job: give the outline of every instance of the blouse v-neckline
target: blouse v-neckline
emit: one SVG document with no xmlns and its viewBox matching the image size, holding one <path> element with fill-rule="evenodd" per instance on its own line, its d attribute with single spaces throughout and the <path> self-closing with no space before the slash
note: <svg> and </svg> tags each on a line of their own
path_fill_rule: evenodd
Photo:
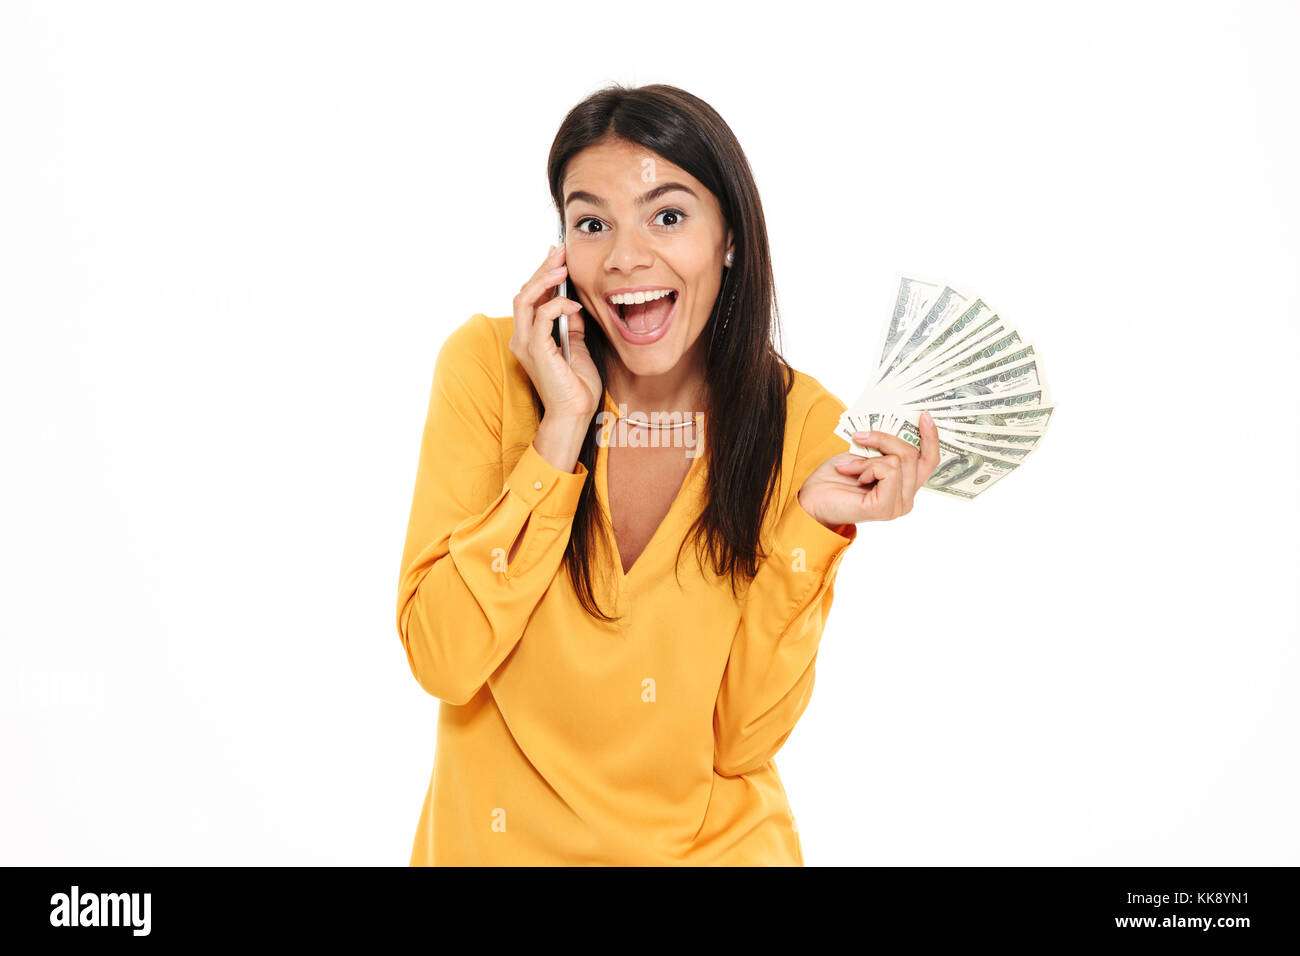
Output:
<svg viewBox="0 0 1300 956">
<path fill-rule="evenodd" d="M 595 461 L 595 473 L 598 502 L 605 518 L 606 538 L 613 556 L 613 571 L 620 594 L 641 578 L 639 574 L 660 547 L 680 518 L 692 495 L 693 486 L 702 471 L 701 463 L 705 456 L 704 436 L 705 420 L 704 415 L 698 415 L 695 424 L 696 436 L 695 455 L 667 511 L 629 569 L 624 571 L 613 524 L 608 485 L 608 445 L 604 442 L 598 442 Z M 617 419 L 620 410 L 607 389 L 605 395 L 605 410 Z"/>
</svg>

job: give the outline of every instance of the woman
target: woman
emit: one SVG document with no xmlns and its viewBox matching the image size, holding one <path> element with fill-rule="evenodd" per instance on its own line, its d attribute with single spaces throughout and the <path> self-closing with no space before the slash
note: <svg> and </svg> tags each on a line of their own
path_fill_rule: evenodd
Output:
<svg viewBox="0 0 1300 956">
<path fill-rule="evenodd" d="M 474 316 L 452 333 L 438 354 L 400 578 L 397 624 L 413 675 L 427 692 L 441 699 L 434 768 L 411 854 L 411 865 L 803 865 L 797 830 L 773 759 L 811 699 L 816 654 L 840 562 L 860 523 L 905 515 L 939 460 L 934 424 L 923 420 L 921 452 L 898 437 L 874 433 L 856 439 L 883 452 L 870 460 L 850 454 L 833 431 L 844 405 L 811 377 L 788 367 L 772 345 L 774 287 L 762 208 L 749 166 L 730 129 L 709 105 L 680 89 L 658 85 L 601 90 L 569 112 L 548 158 L 550 190 L 565 223 L 565 238 L 521 288 L 511 317 Z M 568 316 L 572 365 L 565 361 L 554 326 L 561 312 Z M 577 300 L 553 294 L 566 277 Z"/>
</svg>

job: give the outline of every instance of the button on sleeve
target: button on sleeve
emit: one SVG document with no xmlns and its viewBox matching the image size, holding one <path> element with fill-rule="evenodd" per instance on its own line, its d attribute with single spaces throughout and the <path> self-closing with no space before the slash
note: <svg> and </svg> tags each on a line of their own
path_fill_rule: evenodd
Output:
<svg viewBox="0 0 1300 956">
<path fill-rule="evenodd" d="M 537 451 L 535 444 L 531 442 L 518 461 L 506 483 L 509 491 L 522 500 L 530 512 L 551 517 L 571 517 L 575 515 L 588 470 L 581 462 L 576 462 L 576 472 L 566 472 L 556 468 Z"/>
</svg>

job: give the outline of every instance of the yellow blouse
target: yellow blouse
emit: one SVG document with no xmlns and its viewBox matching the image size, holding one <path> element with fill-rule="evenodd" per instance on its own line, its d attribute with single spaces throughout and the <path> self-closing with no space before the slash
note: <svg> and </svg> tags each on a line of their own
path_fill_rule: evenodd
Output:
<svg viewBox="0 0 1300 956">
<path fill-rule="evenodd" d="M 683 549 L 678 582 L 672 570 L 677 550 L 703 503 L 707 462 L 702 423 L 697 454 L 669 512 L 626 575 L 606 530 L 593 577 L 599 605 L 622 622 L 602 623 L 583 611 L 562 562 L 587 468 L 560 472 L 532 444 L 538 425 L 526 373 L 508 349 L 514 318 L 475 315 L 449 335 L 436 361 L 400 575 L 396 621 L 412 674 L 423 689 L 440 700 L 434 763 L 410 858 L 410 865 L 804 865 L 796 826 L 774 759 L 811 699 L 816 653 L 832 599 L 836 571 L 858 528 L 829 529 L 808 514 L 795 497 L 808 473 L 846 445 L 832 432 L 845 405 L 810 376 L 797 371 L 788 402 L 781 482 L 760 538 L 770 554 L 749 586 L 733 597 L 728 580 L 699 567 L 693 543 Z M 600 508 L 609 520 L 605 447 L 598 448 L 593 479 Z M 504 559 L 523 528 L 514 560 Z M 606 411 L 619 410 L 607 392 Z"/>
</svg>

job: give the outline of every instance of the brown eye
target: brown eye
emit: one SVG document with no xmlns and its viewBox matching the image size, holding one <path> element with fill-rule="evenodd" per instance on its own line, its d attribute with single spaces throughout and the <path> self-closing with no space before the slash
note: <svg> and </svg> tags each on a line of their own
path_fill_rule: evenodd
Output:
<svg viewBox="0 0 1300 956">
<path fill-rule="evenodd" d="M 668 216 L 673 218 L 673 222 L 668 222 L 663 224 L 666 229 L 674 229 L 681 225 L 681 222 L 686 218 L 684 213 L 680 210 L 676 209 L 667 209 L 656 214 L 656 219 L 662 216 Z"/>
</svg>

